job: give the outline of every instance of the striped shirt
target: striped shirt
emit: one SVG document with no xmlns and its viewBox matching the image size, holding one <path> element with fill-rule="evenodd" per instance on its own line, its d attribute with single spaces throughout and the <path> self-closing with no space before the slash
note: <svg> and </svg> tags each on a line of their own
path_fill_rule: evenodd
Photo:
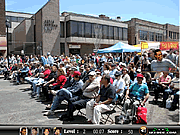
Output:
<svg viewBox="0 0 180 135">
<path fill-rule="evenodd" d="M 176 66 L 171 60 L 167 59 L 164 59 L 163 57 L 162 61 L 153 60 L 151 63 L 151 71 L 155 71 L 160 72 L 165 71 L 169 71 L 169 68 L 176 68 Z"/>
</svg>

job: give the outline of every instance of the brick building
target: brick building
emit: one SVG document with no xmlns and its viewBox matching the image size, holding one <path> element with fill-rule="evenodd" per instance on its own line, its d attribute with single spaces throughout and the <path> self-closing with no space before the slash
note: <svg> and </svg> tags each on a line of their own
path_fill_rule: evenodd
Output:
<svg viewBox="0 0 180 135">
<path fill-rule="evenodd" d="M 169 24 L 160 24 L 144 20 L 142 20 L 137 18 L 133 18 L 130 20 L 123 23 L 129 24 L 128 25 L 128 42 L 131 46 L 132 45 L 140 44 L 141 41 L 152 42 L 170 41 L 178 41 L 179 39 L 179 26 L 177 26 Z"/>
</svg>

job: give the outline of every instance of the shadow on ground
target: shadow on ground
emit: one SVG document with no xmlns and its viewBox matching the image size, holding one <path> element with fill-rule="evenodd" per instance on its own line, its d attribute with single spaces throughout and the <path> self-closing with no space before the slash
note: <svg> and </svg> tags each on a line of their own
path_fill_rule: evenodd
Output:
<svg viewBox="0 0 180 135">
<path fill-rule="evenodd" d="M 178 113 L 174 115 L 168 115 L 170 120 L 174 121 L 175 122 L 179 122 L 179 114 Z"/>
</svg>

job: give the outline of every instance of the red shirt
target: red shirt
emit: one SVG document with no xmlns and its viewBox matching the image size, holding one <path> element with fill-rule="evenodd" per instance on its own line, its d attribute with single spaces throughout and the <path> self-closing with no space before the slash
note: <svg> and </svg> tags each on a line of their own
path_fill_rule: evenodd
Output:
<svg viewBox="0 0 180 135">
<path fill-rule="evenodd" d="M 63 75 L 61 75 L 57 77 L 56 81 L 57 82 L 52 84 L 53 86 L 60 85 L 60 89 L 62 89 L 67 80 L 67 78 Z"/>
<path fill-rule="evenodd" d="M 44 79 L 47 78 L 48 78 L 49 74 L 50 76 L 51 70 L 47 69 L 47 70 L 41 72 L 44 74 L 44 77 L 45 75 Z"/>
</svg>

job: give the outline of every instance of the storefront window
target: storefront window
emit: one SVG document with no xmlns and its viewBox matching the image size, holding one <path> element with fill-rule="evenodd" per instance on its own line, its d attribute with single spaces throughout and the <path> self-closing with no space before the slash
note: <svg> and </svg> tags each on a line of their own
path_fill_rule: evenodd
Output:
<svg viewBox="0 0 180 135">
<path fill-rule="evenodd" d="M 108 39 L 108 26 L 103 25 L 102 28 L 103 26 L 103 30 L 102 35 L 103 33 L 102 38 L 104 39 Z"/>
<path fill-rule="evenodd" d="M 77 30 L 78 25 L 76 24 L 79 24 L 75 21 L 70 21 L 71 28 L 70 26 L 71 31 L 70 36 L 77 37 L 78 35 L 78 28 Z"/>
<path fill-rule="evenodd" d="M 65 44 L 64 43 L 60 43 L 60 47 L 61 53 L 62 55 L 64 53 L 65 55 Z"/>
<path fill-rule="evenodd" d="M 173 32 L 173 39 L 176 39 L 176 32 Z"/>
<path fill-rule="evenodd" d="M 149 41 L 154 41 L 154 33 L 153 32 L 149 32 Z"/>
<path fill-rule="evenodd" d="M 118 40 L 118 28 L 116 27 L 114 27 L 114 39 L 117 40 Z"/>
<path fill-rule="evenodd" d="M 109 39 L 114 39 L 114 30 L 112 26 L 109 26 Z"/>
<path fill-rule="evenodd" d="M 60 37 L 64 38 L 64 22 L 60 22 Z"/>
<path fill-rule="evenodd" d="M 92 37 L 92 28 L 91 23 L 85 23 L 85 37 L 90 38 Z"/>
<path fill-rule="evenodd" d="M 70 23 L 69 20 L 66 24 L 66 37 L 70 37 Z"/>
<path fill-rule="evenodd" d="M 78 22 L 78 36 L 80 37 L 84 37 L 84 23 L 82 22 Z"/>
<path fill-rule="evenodd" d="M 173 32 L 169 31 L 169 38 L 172 39 L 172 33 Z"/>
<path fill-rule="evenodd" d="M 140 40 L 147 40 L 147 33 L 149 32 L 140 30 L 139 32 L 140 38 Z"/>
<path fill-rule="evenodd" d="M 156 41 L 157 41 L 161 42 L 163 37 L 163 35 L 159 33 L 156 33 Z"/>
<path fill-rule="evenodd" d="M 15 17 L 11 16 L 11 21 L 14 22 L 18 22 L 18 17 Z"/>
<path fill-rule="evenodd" d="M 128 31 L 128 29 L 127 28 L 123 28 L 123 40 L 127 40 L 127 39 L 128 35 L 127 37 Z"/>
<path fill-rule="evenodd" d="M 122 32 L 123 34 L 122 28 L 118 28 L 119 35 L 118 33 L 119 38 L 117 39 L 122 40 L 123 39 L 123 35 Z"/>
<path fill-rule="evenodd" d="M 179 39 L 179 33 L 177 33 L 177 39 Z"/>
</svg>

